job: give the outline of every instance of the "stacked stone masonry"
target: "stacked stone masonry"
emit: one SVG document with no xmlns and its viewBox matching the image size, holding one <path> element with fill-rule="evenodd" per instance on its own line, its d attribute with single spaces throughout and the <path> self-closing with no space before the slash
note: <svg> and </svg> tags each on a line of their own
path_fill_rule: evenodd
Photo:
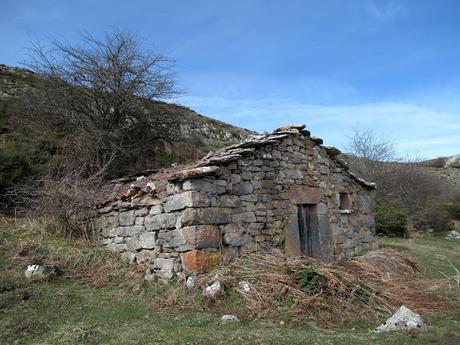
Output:
<svg viewBox="0 0 460 345">
<path fill-rule="evenodd" d="M 308 255 L 324 260 L 337 260 L 350 257 L 374 247 L 374 218 L 372 214 L 374 185 L 360 179 L 348 170 L 347 164 L 338 158 L 340 151 L 334 148 L 322 146 L 322 140 L 313 137 L 301 126 L 290 126 L 268 134 L 261 135 L 211 154 L 195 164 L 182 169 L 178 168 L 165 178 L 161 186 L 154 176 L 141 179 L 138 185 L 132 184 L 127 191 L 112 198 L 97 209 L 96 225 L 101 243 L 132 261 L 146 265 L 151 272 L 165 279 L 192 274 L 199 274 L 242 255 L 267 248 L 283 248 L 287 254 L 297 256 Z M 315 227 L 315 233 L 309 232 L 305 236 L 305 227 Z M 305 212 L 308 216 L 306 225 L 302 226 Z"/>
</svg>

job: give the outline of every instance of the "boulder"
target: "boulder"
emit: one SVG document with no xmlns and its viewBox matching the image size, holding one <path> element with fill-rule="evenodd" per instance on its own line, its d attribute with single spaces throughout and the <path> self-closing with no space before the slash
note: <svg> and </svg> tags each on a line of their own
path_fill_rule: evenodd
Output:
<svg viewBox="0 0 460 345">
<path fill-rule="evenodd" d="M 446 235 L 446 239 L 449 239 L 447 240 L 453 239 L 460 240 L 460 232 L 453 230 L 447 233 L 449 234 Z"/>
<path fill-rule="evenodd" d="M 403 305 L 400 309 L 383 324 L 377 327 L 373 332 L 378 333 L 393 331 L 409 329 L 413 329 L 417 330 L 422 331 L 426 330 L 426 326 L 420 316 L 420 315 L 412 311 L 408 308 Z"/>
<path fill-rule="evenodd" d="M 31 264 L 33 265 L 28 265 L 28 266 L 25 271 L 25 274 L 26 278 L 30 279 L 35 278 L 46 278 L 57 274 L 58 271 L 56 266 L 52 265 L 41 265 Z"/>
</svg>

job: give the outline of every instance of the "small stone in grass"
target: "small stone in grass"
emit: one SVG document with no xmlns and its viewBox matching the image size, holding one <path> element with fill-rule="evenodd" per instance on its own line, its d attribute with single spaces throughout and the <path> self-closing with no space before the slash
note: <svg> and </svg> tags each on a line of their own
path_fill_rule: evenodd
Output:
<svg viewBox="0 0 460 345">
<path fill-rule="evenodd" d="M 41 265 L 31 264 L 33 265 L 28 265 L 27 269 L 25 270 L 25 274 L 26 278 L 30 279 L 33 278 L 42 278 L 52 276 L 57 274 L 57 267 L 53 265 Z"/>
<path fill-rule="evenodd" d="M 223 293 L 223 288 L 221 282 L 218 280 L 215 281 L 205 289 L 205 296 L 209 298 L 213 299 L 217 297 Z"/>
<path fill-rule="evenodd" d="M 228 323 L 239 322 L 239 320 L 237 316 L 233 315 L 223 315 L 221 318 L 221 323 L 224 324 Z"/>
<path fill-rule="evenodd" d="M 197 283 L 197 279 L 196 276 L 189 276 L 186 281 L 186 286 L 187 288 L 191 288 L 195 287 L 196 283 Z"/>
<path fill-rule="evenodd" d="M 249 292 L 251 289 L 249 283 L 250 282 L 244 281 L 240 281 L 239 284 L 239 288 L 244 291 L 247 292 Z"/>
</svg>

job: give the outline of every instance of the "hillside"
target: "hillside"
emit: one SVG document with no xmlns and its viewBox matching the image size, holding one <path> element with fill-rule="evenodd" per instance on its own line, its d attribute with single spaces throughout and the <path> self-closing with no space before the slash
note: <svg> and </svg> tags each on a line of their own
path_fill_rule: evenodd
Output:
<svg viewBox="0 0 460 345">
<path fill-rule="evenodd" d="M 440 157 L 433 159 L 427 160 L 420 162 L 420 165 L 428 167 L 441 168 L 451 168 L 460 167 L 460 154 L 455 154 L 457 155 L 450 156 Z"/>
<path fill-rule="evenodd" d="M 438 180 L 444 184 L 449 188 L 456 189 L 460 189 L 460 154 L 458 155 L 444 157 L 440 157 L 415 163 L 402 162 L 390 163 L 383 163 L 382 167 L 387 166 L 390 170 L 392 166 L 394 167 L 407 167 L 408 169 L 412 167 L 417 167 L 422 171 L 429 176 L 432 176 L 433 180 Z M 352 154 L 342 154 L 341 158 L 345 160 L 350 166 L 354 167 L 354 171 L 359 174 L 360 170 L 356 166 L 360 164 Z"/>
<path fill-rule="evenodd" d="M 177 162 L 184 162 L 199 158 L 211 150 L 239 141 L 248 136 L 251 132 L 199 114 L 188 108 L 179 105 L 156 101 L 150 103 L 148 110 L 151 122 L 150 130 L 152 135 L 141 157 L 137 157 L 126 163 L 122 170 L 122 174 L 129 174 L 144 170 L 156 169 Z M 46 85 L 37 74 L 22 68 L 12 67 L 0 64 L 0 148 L 5 147 L 11 142 L 23 139 L 19 133 L 21 125 L 20 121 L 14 120 L 11 115 L 18 111 L 16 105 L 32 89 L 39 90 Z M 38 146 L 49 146 L 49 143 L 37 143 Z"/>
<path fill-rule="evenodd" d="M 424 167 L 432 173 L 437 175 L 448 184 L 454 188 L 459 189 L 460 187 L 460 154 L 456 154 L 456 155 L 444 157 L 423 161 L 418 164 L 423 167 Z"/>
</svg>

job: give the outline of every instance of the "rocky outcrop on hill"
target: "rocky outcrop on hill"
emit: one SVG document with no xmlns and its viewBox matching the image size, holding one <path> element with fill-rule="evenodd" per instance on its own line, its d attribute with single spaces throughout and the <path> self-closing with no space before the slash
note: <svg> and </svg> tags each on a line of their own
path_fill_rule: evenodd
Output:
<svg viewBox="0 0 460 345">
<path fill-rule="evenodd" d="M 460 154 L 457 154 L 448 158 L 445 164 L 445 167 L 460 167 Z"/>
<path fill-rule="evenodd" d="M 456 154 L 456 155 L 437 158 L 420 162 L 419 165 L 428 169 L 432 173 L 438 176 L 443 180 L 449 185 L 454 188 L 460 188 L 460 154 Z"/>
<path fill-rule="evenodd" d="M 422 161 L 419 163 L 422 167 L 423 166 L 434 168 L 455 168 L 455 167 L 459 168 L 460 166 L 460 154 L 455 154 L 457 155 L 440 157 L 433 159 Z"/>
<path fill-rule="evenodd" d="M 15 67 L 11 67 L 0 63 L 0 102 L 8 98 L 13 97 L 19 97 L 24 95 L 30 88 L 34 88 L 38 87 L 41 81 L 39 77 L 34 73 L 26 69 Z"/>
<path fill-rule="evenodd" d="M 152 101 L 148 106 L 149 117 L 151 124 L 149 130 L 151 134 L 148 144 L 148 149 L 143 152 L 142 157 L 134 157 L 123 170 L 123 174 L 136 173 L 143 170 L 156 169 L 178 162 L 183 163 L 197 159 L 212 150 L 238 142 L 253 134 L 251 131 L 233 126 L 220 121 L 203 116 L 184 106 L 157 101 Z M 7 66 L 0 64 L 0 142 L 5 146 L 10 138 L 17 133 L 19 124 L 9 119 L 15 102 L 22 97 L 27 97 L 28 91 L 45 87 L 46 82 L 37 74 L 25 69 Z"/>
</svg>

